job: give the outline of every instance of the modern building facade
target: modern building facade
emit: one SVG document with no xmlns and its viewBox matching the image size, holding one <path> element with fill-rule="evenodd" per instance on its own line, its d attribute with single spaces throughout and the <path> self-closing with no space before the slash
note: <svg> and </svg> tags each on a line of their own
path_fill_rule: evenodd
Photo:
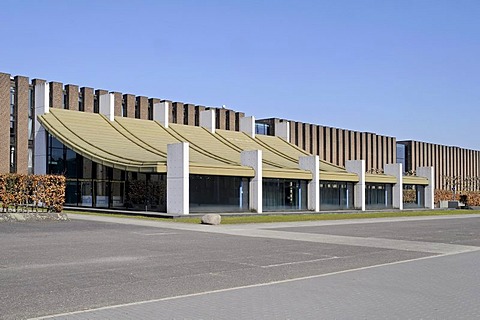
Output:
<svg viewBox="0 0 480 320">
<path fill-rule="evenodd" d="M 396 138 L 377 134 L 369 132 L 361 132 L 301 122 L 275 118 L 257 120 L 258 130 L 266 134 L 275 135 L 276 130 L 285 123 L 289 123 L 289 134 L 288 138 L 290 143 L 294 144 L 308 152 L 319 156 L 323 160 L 344 167 L 347 160 L 365 160 L 367 171 L 382 170 L 385 163 L 396 163 Z"/>
<path fill-rule="evenodd" d="M 414 141 L 397 143 L 396 138 L 374 134 L 284 120 L 274 118 L 259 120 L 229 109 L 208 107 L 70 85 L 0 73 L 0 172 L 64 174 L 67 178 L 67 205 L 156 211 L 177 214 L 192 212 L 248 212 L 253 211 L 375 209 L 412 207 L 432 207 L 434 186 L 444 188 L 443 175 L 456 173 L 476 176 L 478 166 L 478 151 L 453 156 L 448 147 L 438 156 L 448 158 L 449 162 L 437 160 L 436 153 Z M 415 197 L 407 203 L 403 199 L 403 189 L 413 190 Z M 437 167 L 451 168 L 452 159 L 459 159 L 452 169 L 437 172 Z M 405 171 L 413 171 L 415 175 L 405 175 Z"/>
<path fill-rule="evenodd" d="M 0 73 L 0 172 L 33 173 L 34 151 L 33 137 L 34 133 L 35 91 L 35 85 L 46 84 L 49 90 L 48 103 L 51 107 L 91 113 L 99 113 L 99 104 L 100 96 L 110 92 L 102 89 L 96 89 L 70 84 L 65 85 L 59 82 L 47 82 L 41 79 L 30 81 L 28 77 Z M 215 128 L 229 130 L 239 130 L 239 122 L 244 113 L 222 108 L 215 108 L 192 104 L 139 96 L 117 92 L 111 92 L 115 96 L 114 115 L 124 117 L 142 119 L 153 119 L 153 105 L 162 101 L 169 103 L 169 123 L 174 123 L 199 126 L 199 116 L 201 111 L 210 109 L 214 110 L 216 117 Z"/>
<path fill-rule="evenodd" d="M 397 141 L 397 162 L 402 163 L 403 167 L 406 172 L 415 172 L 418 167 L 431 166 L 435 168 L 435 189 L 466 191 L 480 191 L 480 151 L 450 146 L 429 143 L 425 142 L 409 140 L 410 141 Z"/>
</svg>

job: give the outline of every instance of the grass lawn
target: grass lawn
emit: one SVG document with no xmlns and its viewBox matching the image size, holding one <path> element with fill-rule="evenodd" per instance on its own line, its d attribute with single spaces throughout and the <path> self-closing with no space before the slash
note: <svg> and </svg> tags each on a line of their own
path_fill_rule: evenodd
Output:
<svg viewBox="0 0 480 320">
<path fill-rule="evenodd" d="M 480 210 L 424 210 L 420 211 L 398 211 L 392 212 L 384 211 L 380 212 L 344 213 L 328 213 L 304 214 L 264 215 L 232 216 L 222 216 L 222 224 L 262 223 L 279 222 L 313 221 L 320 220 L 332 220 L 355 219 L 375 218 L 398 217 L 427 216 L 441 216 L 448 215 L 471 214 L 480 214 Z M 169 218 L 134 215 L 116 214 L 89 212 L 71 211 L 69 210 L 64 213 L 71 214 L 81 214 L 124 218 L 141 219 L 153 220 L 165 222 L 176 222 L 200 224 L 201 217 Z"/>
</svg>

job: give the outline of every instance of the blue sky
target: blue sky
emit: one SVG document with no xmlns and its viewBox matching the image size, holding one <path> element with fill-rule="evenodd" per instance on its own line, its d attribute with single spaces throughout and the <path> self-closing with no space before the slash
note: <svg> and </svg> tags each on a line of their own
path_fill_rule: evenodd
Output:
<svg viewBox="0 0 480 320">
<path fill-rule="evenodd" d="M 0 14 L 0 30 L 3 40 L 0 50 L 0 71 L 36 78 L 209 106 L 226 106 L 257 118 L 276 117 L 348 129 L 373 132 L 394 137 L 451 145 L 480 150 L 479 128 L 480 122 L 480 1 L 454 0 L 423 0 L 249 1 L 20 1 L 2 0 Z"/>
</svg>

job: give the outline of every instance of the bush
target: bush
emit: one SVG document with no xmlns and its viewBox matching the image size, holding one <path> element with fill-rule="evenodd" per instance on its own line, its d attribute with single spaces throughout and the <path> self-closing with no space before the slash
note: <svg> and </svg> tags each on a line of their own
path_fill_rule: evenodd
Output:
<svg viewBox="0 0 480 320">
<path fill-rule="evenodd" d="M 65 199 L 65 177 L 56 175 L 33 175 L 11 174 L 0 174 L 0 200 L 2 211 L 6 212 L 10 210 L 27 212 L 30 210 L 38 211 L 38 208 L 45 209 L 49 212 L 62 212 Z"/>
<path fill-rule="evenodd" d="M 460 197 L 466 197 L 469 206 L 480 206 L 480 191 L 462 191 L 454 193 L 453 191 L 445 190 L 435 190 L 435 202 L 438 202 L 444 200 L 454 200 L 461 201 Z"/>
</svg>

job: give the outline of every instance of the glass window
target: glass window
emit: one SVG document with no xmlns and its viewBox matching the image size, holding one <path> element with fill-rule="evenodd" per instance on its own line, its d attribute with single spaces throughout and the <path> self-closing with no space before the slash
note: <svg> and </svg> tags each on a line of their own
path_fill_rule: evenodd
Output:
<svg viewBox="0 0 480 320">
<path fill-rule="evenodd" d="M 263 179 L 262 189 L 263 195 L 263 210 L 266 211 L 303 210 L 307 210 L 307 181 L 303 180 L 280 179 L 270 178 L 268 179 Z"/>
<path fill-rule="evenodd" d="M 33 150 L 30 146 L 30 148 L 28 148 L 28 174 L 33 174 Z"/>
<path fill-rule="evenodd" d="M 406 169 L 406 164 L 405 160 L 406 158 L 405 149 L 405 145 L 398 143 L 397 142 L 396 149 L 396 153 L 397 163 L 401 163 L 402 165 L 402 169 L 405 173 Z"/>
<path fill-rule="evenodd" d="M 354 187 L 353 183 L 349 182 L 331 181 L 320 181 L 320 210 L 339 210 L 354 209 L 354 193 L 353 191 Z"/>
<path fill-rule="evenodd" d="M 127 117 L 127 108 L 125 99 L 123 99 L 122 102 L 122 117 Z"/>
<path fill-rule="evenodd" d="M 188 106 L 185 106 L 184 104 L 183 109 L 183 124 L 188 125 L 188 114 L 189 110 Z"/>
<path fill-rule="evenodd" d="M 10 133 L 11 135 L 15 135 L 15 123 L 16 119 L 15 118 L 16 114 L 15 105 L 15 89 L 14 87 L 10 87 Z"/>
<path fill-rule="evenodd" d="M 410 185 L 404 184 L 403 187 L 403 204 L 404 208 L 423 208 L 424 206 L 424 186 L 418 185 Z"/>
<path fill-rule="evenodd" d="M 63 101 L 62 105 L 63 109 L 68 109 L 68 97 L 65 91 L 63 93 Z"/>
<path fill-rule="evenodd" d="M 255 123 L 255 126 L 256 134 L 269 135 L 270 135 L 270 126 L 268 124 L 262 123 Z"/>
<path fill-rule="evenodd" d="M 74 206 L 78 205 L 79 187 L 79 182 L 76 180 L 67 180 L 66 184 L 65 197 L 65 204 L 68 205 L 74 205 Z"/>
<path fill-rule="evenodd" d="M 392 184 L 388 184 L 366 183 L 366 209 L 373 209 L 392 208 Z"/>
<path fill-rule="evenodd" d="M 15 163 L 15 148 L 16 147 L 12 146 L 10 148 L 10 172 L 12 173 L 16 172 Z"/>
<path fill-rule="evenodd" d="M 99 104 L 98 97 L 96 94 L 94 97 L 94 113 L 99 113 Z"/>
<path fill-rule="evenodd" d="M 33 118 L 34 110 L 34 91 L 32 87 L 30 87 L 29 90 L 29 97 L 28 112 L 28 116 L 29 118 Z"/>
<path fill-rule="evenodd" d="M 135 118 L 140 118 L 140 112 L 139 103 L 137 99 L 135 102 Z"/>
<path fill-rule="evenodd" d="M 66 172 L 66 177 L 69 178 L 76 178 L 77 176 L 77 162 L 76 164 L 77 155 L 74 151 L 68 148 L 66 148 L 65 156 Z"/>
<path fill-rule="evenodd" d="M 247 178 L 238 177 L 218 176 L 194 175 L 190 175 L 189 185 L 190 199 L 190 212 L 236 212 L 249 211 L 249 194 L 249 183 Z"/>
<path fill-rule="evenodd" d="M 81 180 L 79 182 L 81 194 L 80 202 L 79 205 L 88 207 L 92 207 L 93 205 L 93 182 L 90 180 Z"/>
<path fill-rule="evenodd" d="M 28 120 L 28 138 L 29 140 L 33 140 L 34 139 L 33 130 L 33 120 L 34 119 L 30 118 Z"/>
<path fill-rule="evenodd" d="M 84 111 L 84 105 L 83 94 L 81 93 L 79 93 L 78 100 L 78 107 L 79 111 Z"/>
<path fill-rule="evenodd" d="M 15 87 L 11 86 L 13 87 L 10 87 L 10 105 L 13 106 L 15 105 Z"/>
</svg>

